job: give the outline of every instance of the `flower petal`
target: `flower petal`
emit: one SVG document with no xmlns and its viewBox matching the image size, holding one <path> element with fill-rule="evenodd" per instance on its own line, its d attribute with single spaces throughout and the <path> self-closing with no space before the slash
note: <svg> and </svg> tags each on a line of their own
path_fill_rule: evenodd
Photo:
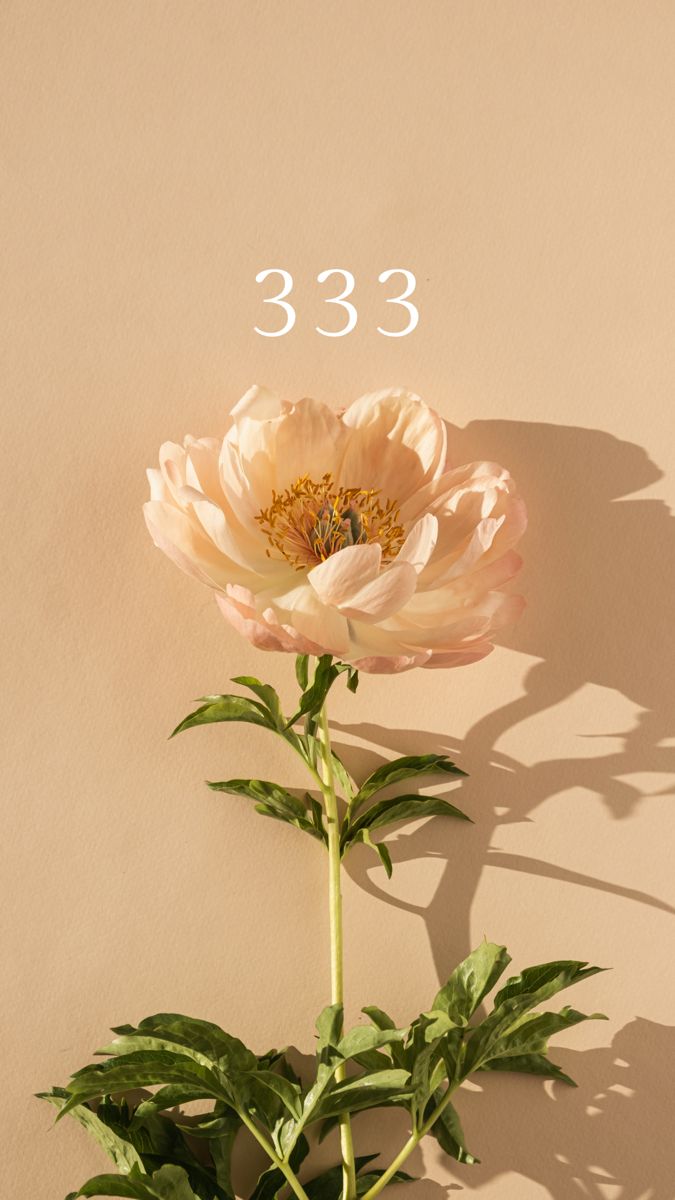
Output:
<svg viewBox="0 0 675 1200">
<path fill-rule="evenodd" d="M 233 423 L 237 424 L 240 419 L 244 417 L 258 421 L 263 421 L 278 417 L 281 412 L 282 403 L 277 394 L 263 387 L 254 384 L 240 399 L 231 411 L 230 416 Z"/>
<path fill-rule="evenodd" d="M 438 520 L 433 514 L 427 513 L 417 521 L 409 533 L 395 560 L 397 562 L 409 562 L 418 574 L 424 569 L 435 547 L 438 533 Z"/>
<path fill-rule="evenodd" d="M 513 550 L 468 574 L 425 590 L 419 588 L 398 617 L 400 626 L 426 628 L 438 626 L 440 617 L 447 619 L 452 613 L 466 611 L 469 605 L 478 601 L 487 593 L 502 587 L 516 575 L 522 564 L 522 558 Z"/>
<path fill-rule="evenodd" d="M 306 397 L 290 407 L 278 427 L 274 446 L 275 466 L 275 486 L 277 491 L 283 491 L 301 477 L 308 474 L 317 482 L 327 473 L 336 476 L 348 436 L 347 431 L 335 412 L 326 405 Z"/>
<path fill-rule="evenodd" d="M 186 455 L 184 447 L 172 442 L 166 442 L 160 445 L 159 456 L 160 471 L 168 493 L 180 508 L 179 490 L 185 483 L 185 477 Z"/>
<path fill-rule="evenodd" d="M 166 501 L 170 499 L 170 494 L 165 480 L 160 470 L 156 468 L 148 468 L 146 473 L 150 487 L 150 497 L 151 501 Z"/>
<path fill-rule="evenodd" d="M 303 582 L 281 594 L 271 596 L 267 593 L 262 593 L 256 598 L 259 606 L 269 599 L 264 615 L 268 619 L 268 608 L 282 624 L 290 626 L 321 649 L 319 653 L 330 653 L 341 658 L 349 652 L 350 638 L 348 622 L 335 607 L 325 605 L 304 578 Z"/>
<path fill-rule="evenodd" d="M 155 545 L 160 549 L 186 573 L 216 589 L 225 589 L 228 583 L 235 582 L 246 583 L 254 578 L 252 574 L 225 556 L 205 535 L 196 521 L 173 504 L 159 501 L 147 501 L 143 508 L 146 524 Z"/>
<path fill-rule="evenodd" d="M 348 602 L 359 590 L 363 585 L 376 577 L 381 564 L 382 552 L 379 543 L 367 543 L 346 547 L 326 559 L 308 572 L 307 579 L 323 603 L 327 605 L 338 605 Z"/>
<path fill-rule="evenodd" d="M 318 482 L 325 473 L 336 475 L 348 435 L 337 415 L 324 404 L 309 398 L 291 404 L 256 389 L 243 398 L 234 410 L 235 420 L 224 441 L 220 460 L 220 476 L 222 489 L 242 521 L 250 526 L 259 512 L 271 503 L 274 492 L 282 492 L 307 473 Z"/>
<path fill-rule="evenodd" d="M 290 625 L 281 624 L 273 610 L 268 609 L 262 615 L 257 609 L 254 594 L 244 588 L 231 586 L 226 589 L 226 594 L 216 594 L 216 600 L 222 614 L 237 631 L 259 649 L 283 651 L 299 654 L 321 654 L 325 651 L 322 646 L 305 638 Z"/>
<path fill-rule="evenodd" d="M 417 572 L 410 562 L 395 562 L 351 596 L 348 602 L 339 605 L 340 610 L 345 616 L 366 622 L 374 622 L 384 620 L 400 610 L 414 595 L 417 583 Z"/>
<path fill-rule="evenodd" d="M 469 665 L 479 661 L 486 657 L 493 651 L 494 647 L 491 643 L 486 641 L 475 645 L 469 650 L 445 651 L 433 651 L 422 665 L 426 669 L 448 668 Z"/>
<path fill-rule="evenodd" d="M 399 505 L 443 470 L 446 452 L 446 436 L 444 423 L 418 396 L 402 389 L 392 389 L 363 396 L 348 408 L 341 418 L 349 433 L 340 469 L 339 481 L 343 486 L 378 487 L 384 500 L 395 500 Z"/>
<path fill-rule="evenodd" d="M 431 656 L 427 650 L 415 655 L 368 656 L 352 660 L 352 665 L 363 672 L 386 674 L 399 673 L 420 666 L 425 666 Z"/>
<path fill-rule="evenodd" d="M 179 490 L 180 499 L 186 506 L 190 506 L 206 535 L 222 553 L 248 571 L 263 571 L 267 576 L 286 569 L 288 564 L 266 558 L 264 541 L 261 534 L 257 537 L 246 531 L 233 520 L 229 512 L 227 516 L 222 507 L 195 489 L 187 485 Z"/>
<path fill-rule="evenodd" d="M 216 601 L 222 614 L 235 629 L 240 634 L 259 649 L 268 650 L 286 650 L 287 647 L 277 631 L 272 630 L 256 611 L 254 605 L 246 604 L 245 601 L 230 594 L 216 594 Z"/>
</svg>

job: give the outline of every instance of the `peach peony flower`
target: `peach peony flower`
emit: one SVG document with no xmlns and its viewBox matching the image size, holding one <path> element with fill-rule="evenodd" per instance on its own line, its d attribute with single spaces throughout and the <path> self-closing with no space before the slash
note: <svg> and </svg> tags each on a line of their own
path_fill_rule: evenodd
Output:
<svg viewBox="0 0 675 1200">
<path fill-rule="evenodd" d="M 233 408 L 224 440 L 186 437 L 183 446 L 165 442 L 160 451 L 160 468 L 148 471 L 152 497 L 143 510 L 153 542 L 185 571 L 214 589 L 221 612 L 238 631 L 260 649 L 331 655 L 367 672 L 395 672 L 414 667 L 453 667 L 477 661 L 490 652 L 493 633 L 519 616 L 524 601 L 501 590 L 521 566 L 513 547 L 526 527 L 526 510 L 506 469 L 487 461 L 449 468 L 446 461 L 446 431 L 441 418 L 415 395 L 400 389 L 365 395 L 339 414 L 312 398 L 289 403 L 255 386 Z"/>
</svg>

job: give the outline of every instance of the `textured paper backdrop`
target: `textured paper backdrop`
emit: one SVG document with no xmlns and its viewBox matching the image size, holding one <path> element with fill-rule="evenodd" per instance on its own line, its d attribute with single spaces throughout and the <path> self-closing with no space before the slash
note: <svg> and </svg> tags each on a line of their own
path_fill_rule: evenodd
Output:
<svg viewBox="0 0 675 1200">
<path fill-rule="evenodd" d="M 292 829 L 259 820 L 245 802 L 208 793 L 202 779 L 259 772 L 297 782 L 294 763 L 256 731 L 199 730 L 169 744 L 165 736 L 198 694 L 225 689 L 229 675 L 249 670 L 288 688 L 293 660 L 255 652 L 220 620 L 210 594 L 179 574 L 151 545 L 141 519 L 145 471 L 162 439 L 222 431 L 225 412 L 252 381 L 340 405 L 366 390 L 398 383 L 416 389 L 456 427 L 456 458 L 495 457 L 511 466 L 532 509 L 523 581 L 530 607 L 518 630 L 485 663 L 460 671 L 363 680 L 356 698 L 342 692 L 333 707 L 339 735 L 364 765 L 390 753 L 452 747 L 472 776 L 461 797 L 476 825 L 432 822 L 398 834 L 392 883 L 359 851 L 345 885 L 349 1014 L 374 1001 L 405 1019 L 430 1001 L 439 980 L 484 933 L 510 946 L 516 966 L 554 956 L 584 957 L 614 967 L 575 992 L 574 1003 L 612 1018 L 569 1033 L 558 1059 L 581 1083 L 577 1091 L 491 1076 L 460 1103 L 469 1143 L 484 1165 L 447 1168 L 433 1143 L 413 1163 L 430 1177 L 407 1193 L 416 1200 L 443 1200 L 446 1187 L 486 1200 L 672 1200 L 674 1171 L 666 1079 L 673 1051 L 672 656 L 672 422 L 675 268 L 675 7 L 659 2 L 292 3 L 6 0 L 1 4 L 3 303 L 4 734 L 3 1070 L 4 1184 L 11 1200 L 57 1200 L 105 1163 L 74 1123 L 50 1133 L 51 1113 L 30 1096 L 86 1062 L 111 1025 L 165 1008 L 214 1018 L 261 1050 L 283 1038 L 310 1052 L 313 1018 L 328 996 L 323 855 Z M 397 342 L 374 331 L 385 315 L 376 275 L 395 265 L 417 273 L 420 328 Z M 320 303 L 316 273 L 340 265 L 356 274 L 359 326 L 349 338 L 330 340 L 313 331 L 331 312 Z M 295 274 L 298 323 L 289 337 L 267 341 L 252 331 L 267 316 L 254 275 L 272 265 Z M 365 1150 L 383 1140 L 373 1118 L 356 1123 Z M 392 1142 L 402 1136 L 403 1119 L 386 1120 Z"/>
</svg>

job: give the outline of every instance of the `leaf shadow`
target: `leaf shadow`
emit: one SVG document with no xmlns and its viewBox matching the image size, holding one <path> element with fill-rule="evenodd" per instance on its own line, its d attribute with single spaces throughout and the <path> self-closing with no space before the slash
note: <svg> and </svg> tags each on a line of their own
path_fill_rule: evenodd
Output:
<svg viewBox="0 0 675 1200">
<path fill-rule="evenodd" d="M 559 1049 L 554 1057 L 579 1084 L 575 1090 L 560 1084 L 535 1085 L 525 1077 L 486 1074 L 480 1092 L 466 1090 L 462 1100 L 462 1114 L 467 1137 L 473 1139 L 480 1154 L 480 1130 L 488 1131 L 482 1164 L 473 1168 L 452 1168 L 471 1190 L 499 1179 L 506 1169 L 545 1187 L 554 1200 L 594 1197 L 603 1200 L 609 1195 L 621 1200 L 672 1200 L 674 1175 L 670 1131 L 672 1110 L 666 1102 L 670 1088 L 670 1066 L 675 1049 L 675 1028 L 637 1017 L 618 1032 L 609 1046 L 580 1051 Z"/>
<path fill-rule="evenodd" d="M 617 1200 L 673 1200 L 673 1162 L 670 1147 L 671 1108 L 667 1102 L 675 1043 L 675 1028 L 637 1017 L 616 1033 L 610 1045 L 585 1050 L 559 1049 L 554 1057 L 579 1085 L 574 1090 L 560 1083 L 544 1083 L 519 1075 L 481 1074 L 479 1086 L 462 1087 L 460 1107 L 468 1144 L 483 1159 L 479 1165 L 468 1166 L 450 1162 L 431 1139 L 426 1139 L 426 1160 L 443 1165 L 447 1183 L 427 1178 L 419 1147 L 405 1165 L 416 1181 L 395 1186 L 399 1200 L 443 1200 L 456 1191 L 476 1192 L 509 1172 L 545 1187 L 553 1200 L 606 1200 L 609 1186 Z M 380 1166 L 389 1161 L 404 1142 L 409 1131 L 405 1112 L 398 1110 L 372 1110 L 355 1115 L 355 1133 L 360 1153 L 381 1152 Z M 311 1169 L 302 1170 L 306 1179 L 339 1161 L 338 1133 L 334 1130 L 324 1143 L 312 1146 Z M 237 1163 L 238 1195 L 249 1195 L 262 1164 L 242 1142 Z M 315 1066 L 313 1057 L 291 1049 L 290 1058 L 302 1079 L 312 1079 Z"/>
<path fill-rule="evenodd" d="M 392 895 L 371 876 L 372 857 L 358 847 L 343 860 L 346 872 L 361 889 L 393 906 L 418 915 L 424 921 L 440 983 L 472 948 L 471 910 L 483 870 L 489 866 L 561 881 L 592 890 L 608 893 L 674 915 L 675 907 L 663 899 L 643 891 L 534 858 L 504 851 L 492 843 L 502 826 L 532 820 L 532 812 L 548 798 L 578 785 L 601 795 L 613 770 L 627 771 L 620 750 L 616 755 L 568 760 L 549 760 L 531 765 L 520 764 L 513 758 L 495 750 L 476 751 L 473 729 L 461 746 L 453 739 L 413 729 L 392 731 L 371 723 L 356 725 L 332 722 L 334 728 L 398 754 L 444 753 L 473 773 L 457 785 L 434 789 L 434 794 L 450 799 L 475 819 L 473 824 L 434 817 L 408 831 L 403 825 L 387 842 L 394 865 L 433 857 L 445 866 L 431 901 L 425 906 Z M 361 777 L 389 759 L 336 740 L 335 749 Z M 464 750 L 470 739 L 474 748 L 470 762 Z M 484 797 L 495 796 L 498 802 L 491 809 Z M 631 793 L 632 808 L 639 798 Z M 675 759 L 675 747 L 669 755 Z"/>
<path fill-rule="evenodd" d="M 370 746 L 336 746 L 360 777 L 393 755 L 444 751 L 470 773 L 458 802 L 470 815 L 481 814 L 475 825 L 433 819 L 388 841 L 394 864 L 432 856 L 446 864 L 430 904 L 424 907 L 396 898 L 375 883 L 369 874 L 370 858 L 358 848 L 345 862 L 348 873 L 361 888 L 424 919 L 440 983 L 471 949 L 470 912 L 483 869 L 493 867 L 559 880 L 672 914 L 675 908 L 661 897 L 501 849 L 497 840 L 501 825 L 529 821 L 538 806 L 571 788 L 584 788 L 600 797 L 610 820 L 627 820 L 650 796 L 626 778 L 643 772 L 675 773 L 675 696 L 675 674 L 664 665 L 664 648 L 672 644 L 672 596 L 675 592 L 675 521 L 662 500 L 632 495 L 663 477 L 643 448 L 603 431 L 531 422 L 477 421 L 462 430 L 448 426 L 452 459 L 457 463 L 485 459 L 507 462 L 527 499 L 531 517 L 524 547 L 525 567 L 519 585 L 529 601 L 526 615 L 504 642 L 539 660 L 527 673 L 523 695 L 487 714 L 470 729 L 461 743 L 417 729 L 390 730 L 376 724 L 332 723 L 335 730 Z M 467 1139 L 472 1127 L 489 1129 L 490 1162 L 475 1168 L 453 1168 L 469 1189 L 512 1170 L 546 1187 L 554 1200 L 607 1195 L 600 1189 L 613 1183 L 617 1200 L 673 1200 L 673 1169 L 662 1146 L 669 1146 L 670 1111 L 658 1101 L 661 1065 L 675 1049 L 675 1030 L 638 1017 L 617 1034 L 611 1048 L 559 1052 L 560 1064 L 581 1082 L 577 1092 L 564 1091 L 565 1116 L 557 1121 L 544 1121 L 546 1107 L 562 1101 L 562 1087 L 511 1076 L 486 1076 L 481 1095 L 465 1089 Z M 518 724 L 564 701 L 588 683 L 617 690 L 640 709 L 632 729 L 607 734 L 615 739 L 615 749 L 601 756 L 547 759 L 528 766 L 498 749 L 499 740 Z M 538 1138 L 523 1137 L 523 1129 L 536 1128 Z M 490 812 L 484 798 L 494 796 L 497 806 Z M 439 792 L 457 799 L 456 790 Z"/>
</svg>

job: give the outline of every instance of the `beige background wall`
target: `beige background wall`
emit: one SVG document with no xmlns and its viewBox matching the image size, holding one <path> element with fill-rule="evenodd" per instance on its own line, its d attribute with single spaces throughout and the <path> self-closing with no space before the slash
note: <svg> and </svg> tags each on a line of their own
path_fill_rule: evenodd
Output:
<svg viewBox="0 0 675 1200">
<path fill-rule="evenodd" d="M 3 424 L 4 632 L 3 967 L 3 1192 L 14 1200 L 57 1200 L 105 1162 L 75 1125 L 50 1132 L 51 1116 L 30 1094 L 84 1064 L 111 1025 L 167 1007 L 217 1019 L 260 1049 L 284 1039 L 310 1052 L 313 1020 L 328 992 L 322 853 L 298 834 L 204 788 L 203 778 L 258 773 L 299 783 L 293 763 L 255 731 L 198 731 L 169 744 L 165 736 L 198 694 L 225 689 L 230 674 L 260 672 L 289 693 L 293 660 L 255 652 L 220 620 L 210 595 L 179 574 L 152 546 L 141 521 L 145 469 L 164 438 L 221 431 L 226 411 L 252 381 L 341 404 L 367 389 L 401 383 L 418 391 L 456 427 L 456 457 L 494 456 L 512 467 L 530 504 L 525 619 L 488 661 L 464 670 L 364 680 L 356 698 L 342 692 L 333 707 L 339 735 L 362 765 L 395 751 L 451 747 L 472 775 L 462 795 L 477 824 L 428 823 L 393 838 L 394 880 L 356 853 L 346 889 L 350 1012 L 375 1001 L 404 1019 L 429 1003 L 439 980 L 483 933 L 508 943 L 517 965 L 561 955 L 612 965 L 573 996 L 574 1003 L 612 1018 L 571 1032 L 558 1060 L 580 1080 L 577 1092 L 490 1076 L 461 1104 L 467 1135 L 483 1166 L 448 1168 L 431 1142 L 415 1165 L 430 1177 L 408 1192 L 416 1200 L 442 1200 L 447 1188 L 486 1200 L 672 1200 L 675 1175 L 666 1085 L 675 1042 L 673 940 L 672 517 L 673 300 L 675 281 L 675 9 L 670 2 L 262 3 L 138 0 L 3 1 L 0 7 L 3 163 Z M 416 272 L 421 321 L 414 335 L 395 341 L 374 332 L 386 314 L 376 275 L 394 265 Z M 330 340 L 313 332 L 327 318 L 314 277 L 334 265 L 355 272 L 360 324 L 349 338 Z M 252 328 L 268 318 L 254 274 L 281 265 L 295 274 L 298 324 L 286 339 L 264 340 Z M 386 1135 L 365 1120 L 360 1145 L 375 1149 Z"/>
</svg>

